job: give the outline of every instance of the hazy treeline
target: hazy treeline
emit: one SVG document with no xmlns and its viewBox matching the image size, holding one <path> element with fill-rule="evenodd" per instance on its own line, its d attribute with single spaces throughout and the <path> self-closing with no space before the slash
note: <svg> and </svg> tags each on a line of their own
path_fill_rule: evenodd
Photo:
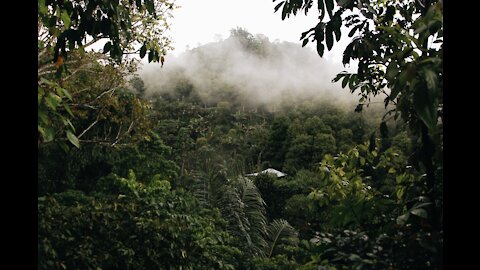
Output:
<svg viewBox="0 0 480 270">
<path fill-rule="evenodd" d="M 330 83 L 336 74 L 343 70 L 342 66 L 317 57 L 316 52 L 308 48 L 302 48 L 300 44 L 285 42 L 272 42 L 266 37 L 260 34 L 255 36 L 240 28 L 231 31 L 230 37 L 222 41 L 214 42 L 189 50 L 177 57 L 173 56 L 168 58 L 163 68 L 156 64 L 145 65 L 139 73 L 145 84 L 147 95 L 171 93 L 175 88 L 189 86 L 196 92 L 205 105 L 212 105 L 228 95 L 244 106 L 268 105 L 272 107 L 281 104 L 289 104 L 296 101 L 309 100 L 313 99 L 327 101 L 331 104 L 353 105 L 359 99 L 341 87 L 339 83 Z"/>
</svg>

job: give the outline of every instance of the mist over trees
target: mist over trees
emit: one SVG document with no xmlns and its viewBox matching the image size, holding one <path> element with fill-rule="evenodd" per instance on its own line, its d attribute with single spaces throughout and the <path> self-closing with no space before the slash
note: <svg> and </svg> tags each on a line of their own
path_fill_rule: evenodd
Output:
<svg viewBox="0 0 480 270">
<path fill-rule="evenodd" d="M 209 43 L 189 50 L 177 57 L 169 57 L 167 64 L 162 68 L 158 65 L 143 65 L 138 73 L 145 83 L 147 96 L 170 91 L 181 85 L 189 85 L 192 89 L 206 105 L 214 104 L 230 93 L 231 102 L 239 102 L 248 107 L 266 105 L 272 107 L 284 103 L 292 103 L 312 99 L 321 99 L 326 102 L 339 105 L 344 104 L 352 105 L 357 99 L 347 91 L 341 89 L 340 84 L 330 83 L 336 74 L 341 71 L 342 66 L 317 57 L 315 52 L 309 49 L 301 48 L 300 44 L 285 42 L 271 42 L 266 36 L 259 34 L 254 36 L 243 28 L 231 29 L 231 35 L 225 40 Z"/>
<path fill-rule="evenodd" d="M 164 57 L 169 43 L 162 34 L 164 23 L 148 29 L 148 24 L 167 20 L 175 1 L 39 1 L 38 142 L 38 269 L 202 269 L 283 270 L 412 269 L 443 269 L 443 46 L 429 46 L 429 38 L 443 45 L 443 1 L 409 1 L 391 2 L 286 0 L 271 6 L 284 19 L 299 12 L 319 12 L 319 24 L 302 34 L 303 43 L 316 42 L 317 52 L 293 43 L 270 41 L 261 34 L 253 35 L 243 28 L 232 29 L 230 38 L 194 48 L 177 57 Z M 345 72 L 319 57 L 340 38 L 339 29 L 344 23 L 351 28 L 352 41 L 345 51 L 343 63 L 358 59 L 358 70 Z M 85 51 L 84 37 L 95 42 L 107 37 L 110 42 L 101 52 Z M 139 60 L 130 56 L 130 51 L 160 64 L 139 66 Z M 266 169 L 277 169 L 286 175 L 258 173 Z"/>
</svg>

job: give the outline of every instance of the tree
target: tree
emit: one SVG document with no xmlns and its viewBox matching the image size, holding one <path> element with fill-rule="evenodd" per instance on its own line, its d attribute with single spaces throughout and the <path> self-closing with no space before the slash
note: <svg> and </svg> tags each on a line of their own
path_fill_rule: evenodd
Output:
<svg viewBox="0 0 480 270">
<path fill-rule="evenodd" d="M 264 159 L 269 161 L 270 165 L 280 170 L 283 166 L 287 149 L 286 141 L 288 136 L 288 123 L 289 119 L 286 117 L 279 117 L 274 120 L 272 124 L 271 133 L 269 138 L 267 142 L 265 156 L 264 154 Z"/>
<path fill-rule="evenodd" d="M 144 82 L 140 77 L 136 76 L 129 81 L 129 82 L 131 86 L 135 91 L 138 97 L 143 98 L 145 97 L 145 92 L 146 90 Z"/>
<path fill-rule="evenodd" d="M 349 64 L 351 60 L 358 60 L 357 73 L 343 72 L 337 75 L 333 82 L 342 81 L 342 87 L 348 86 L 352 93 L 357 92 L 362 96 L 356 110 L 361 112 L 363 105 L 369 103 L 371 96 L 384 95 L 385 108 L 392 103 L 395 107 L 384 116 L 400 117 L 408 126 L 413 136 L 415 148 L 411 161 L 415 168 L 426 175 L 418 183 L 419 196 L 426 195 L 431 203 L 428 209 L 429 224 L 433 233 L 441 235 L 443 231 L 442 211 L 443 207 L 442 185 L 443 179 L 443 163 L 441 159 L 443 148 L 443 0 L 377 1 L 344 0 L 321 0 L 317 2 L 320 23 L 300 35 L 304 46 L 310 41 L 316 41 L 317 52 L 322 57 L 326 46 L 329 51 L 335 42 L 341 39 L 341 27 L 346 25 L 350 30 L 348 36 L 353 38 L 343 53 L 343 65 Z M 275 11 L 282 7 L 282 20 L 301 11 L 308 13 L 313 5 L 313 0 L 286 0 L 276 4 Z M 436 256 L 433 268 L 442 268 L 442 241 L 436 243 Z M 381 130 L 387 128 L 385 121 L 381 126 Z M 325 20 L 327 13 L 330 20 Z"/>
<path fill-rule="evenodd" d="M 167 27 L 167 18 L 171 16 L 169 12 L 174 8 L 174 1 L 166 0 L 113 0 L 101 1 L 97 0 L 87 1 L 39 0 L 38 5 L 39 13 L 39 36 L 46 31 L 45 40 L 40 40 L 39 57 L 51 49 L 54 53 L 54 62 L 58 64 L 59 56 L 67 60 L 68 52 L 76 48 L 81 48 L 102 39 L 107 39 L 103 52 L 110 52 L 110 57 L 118 61 L 122 60 L 123 55 L 131 53 L 139 53 L 142 59 L 148 50 L 148 60 L 159 62 L 161 55 L 165 55 L 171 41 L 162 34 Z M 92 40 L 85 41 L 88 38 Z"/>
<path fill-rule="evenodd" d="M 254 36 L 243 28 L 237 28 L 235 29 L 231 29 L 231 34 L 230 38 L 240 43 L 243 48 L 247 51 L 254 54 L 261 56 L 266 56 L 266 45 L 269 41 L 265 36 L 259 35 Z"/>
<path fill-rule="evenodd" d="M 136 181 L 134 172 L 130 171 L 126 179 L 113 174 L 103 179 L 96 187 L 96 192 L 88 195 L 80 191 L 68 191 L 38 198 L 38 269 L 153 269 L 233 269 L 241 252 L 232 245 L 232 238 L 226 231 L 226 223 L 216 209 L 211 210 L 200 207 L 194 197 L 181 190 L 172 190 L 168 181 L 155 178 L 145 184 Z"/>
<path fill-rule="evenodd" d="M 146 102 L 137 98 L 125 88 L 127 82 L 125 77 L 131 73 L 129 64 L 114 65 L 98 63 L 98 59 L 102 56 L 97 53 L 86 53 L 82 56 L 75 52 L 70 55 L 76 62 L 70 66 L 74 71 L 58 81 L 49 74 L 44 74 L 39 77 L 39 101 L 38 105 L 39 119 L 38 123 L 39 129 L 39 147 L 52 142 L 63 144 L 66 139 L 79 148 L 81 143 L 97 143 L 112 146 L 121 145 L 125 146 L 143 139 L 148 134 L 144 134 L 149 124 L 147 116 L 148 106 Z M 65 131 L 67 138 L 61 136 Z"/>
<path fill-rule="evenodd" d="M 38 3 L 38 117 L 39 146 L 62 136 L 75 146 L 80 147 L 80 137 L 84 133 L 75 128 L 71 121 L 77 116 L 70 106 L 72 102 L 77 103 L 71 88 L 67 87 L 68 82 L 78 77 L 79 73 L 100 65 L 104 67 L 110 66 L 119 70 L 132 72 L 136 69 L 135 60 L 128 55 L 137 54 L 143 59 L 148 52 L 148 61 L 163 61 L 163 56 L 170 47 L 170 41 L 163 33 L 168 26 L 167 19 L 171 16 L 170 12 L 174 7 L 174 1 L 164 0 L 132 1 L 134 0 L 79 1 L 41 0 Z M 94 44 L 102 40 L 106 42 L 101 53 L 86 52 Z M 107 89 L 105 93 L 113 94 L 117 87 Z M 122 85 L 123 78 L 118 81 L 117 86 Z M 90 124 L 97 125 L 96 120 L 92 120 Z"/>
</svg>

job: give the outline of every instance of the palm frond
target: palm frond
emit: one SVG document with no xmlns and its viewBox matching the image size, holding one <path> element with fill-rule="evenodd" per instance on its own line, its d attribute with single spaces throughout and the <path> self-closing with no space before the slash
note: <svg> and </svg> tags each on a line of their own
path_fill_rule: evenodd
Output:
<svg viewBox="0 0 480 270">
<path fill-rule="evenodd" d="M 228 231 L 235 236 L 240 239 L 244 239 L 247 245 L 248 246 L 252 246 L 252 241 L 250 236 L 249 231 L 250 224 L 248 219 L 245 214 L 245 205 L 242 201 L 239 193 L 237 189 L 232 187 L 226 189 L 222 197 L 221 201 L 220 208 L 222 215 L 228 222 Z"/>
<path fill-rule="evenodd" d="M 236 182 L 240 184 L 240 189 L 241 199 L 245 206 L 245 214 L 249 222 L 249 233 L 252 240 L 254 249 L 258 255 L 264 256 L 264 250 L 267 245 L 266 239 L 267 230 L 266 205 L 259 191 L 252 180 L 245 177 L 238 177 Z"/>
<path fill-rule="evenodd" d="M 224 164 L 214 162 L 210 159 L 205 159 L 202 165 L 199 170 L 192 172 L 193 181 L 193 185 L 191 187 L 192 192 L 202 205 L 206 207 L 217 207 L 225 186 L 226 186 L 228 181 L 226 177 L 226 170 Z"/>
<path fill-rule="evenodd" d="M 210 192 L 211 194 L 209 182 L 210 184 L 210 182 L 208 178 L 202 173 L 198 171 L 194 171 L 193 173 L 192 171 L 193 183 L 191 189 L 192 192 L 199 202 L 203 207 L 207 207 L 211 206 L 210 201 Z"/>
<path fill-rule="evenodd" d="M 267 225 L 265 203 L 261 197 L 260 193 L 254 184 L 252 180 L 244 177 L 238 177 L 230 181 L 231 185 L 226 189 L 222 198 L 222 205 L 221 209 L 224 216 L 229 222 L 229 231 L 241 239 L 245 239 L 246 244 L 255 255 L 264 256 L 267 243 L 265 239 L 267 231 L 266 230 Z"/>
<path fill-rule="evenodd" d="M 298 237 L 298 233 L 286 220 L 280 219 L 274 219 L 269 225 L 267 229 L 267 233 L 268 245 L 266 252 L 265 252 L 267 257 L 271 257 L 274 254 L 275 248 L 282 244 L 291 245 L 297 245 L 298 241 L 299 241 Z"/>
<path fill-rule="evenodd" d="M 245 174 L 244 163 L 240 161 L 235 162 L 227 166 L 225 162 L 216 162 L 212 159 L 207 158 L 201 161 L 201 165 L 199 170 L 192 173 L 193 183 L 191 190 L 200 203 L 206 207 L 215 207 L 219 208 L 223 216 L 228 222 L 228 231 L 242 241 L 245 246 L 246 250 L 251 251 L 253 255 L 264 257 L 269 246 L 266 240 L 267 232 L 266 205 L 259 191 L 252 180 L 242 176 Z"/>
</svg>

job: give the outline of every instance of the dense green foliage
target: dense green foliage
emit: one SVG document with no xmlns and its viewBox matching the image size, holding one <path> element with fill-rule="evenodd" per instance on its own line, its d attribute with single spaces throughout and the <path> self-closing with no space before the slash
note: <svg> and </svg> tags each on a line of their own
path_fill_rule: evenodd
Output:
<svg viewBox="0 0 480 270">
<path fill-rule="evenodd" d="M 138 101 L 111 95 L 124 86 L 126 77 L 136 70 L 137 59 L 130 57 L 134 54 L 144 58 L 148 49 L 148 60 L 163 63 L 166 50 L 170 48 L 170 40 L 163 34 L 168 26 L 168 20 L 171 16 L 170 12 L 174 7 L 174 1 L 160 0 L 145 0 L 79 1 L 39 0 L 38 6 L 38 144 L 49 143 L 55 140 L 67 141 L 75 146 L 80 148 L 81 136 L 98 122 L 109 122 L 104 119 L 111 116 L 118 133 L 102 134 L 102 143 L 116 143 L 131 132 L 132 125 L 128 123 L 129 117 L 132 124 L 141 113 L 142 109 Z M 106 42 L 101 53 L 92 51 L 91 46 L 99 42 Z M 84 128 L 73 124 L 75 118 L 89 118 Z M 98 142 L 98 137 L 92 140 Z M 65 142 L 62 147 L 67 147 Z"/>
<path fill-rule="evenodd" d="M 205 53 L 210 45 L 224 52 L 231 42 L 238 43 L 249 55 L 263 57 L 287 45 L 273 44 L 260 35 L 254 36 L 242 29 L 234 29 L 227 40 L 194 49 L 186 56 L 202 59 L 203 74 L 209 81 L 207 92 L 180 69 L 171 75 L 175 83 L 158 90 L 135 75 L 136 63 L 114 63 L 98 53 L 86 53 L 73 47 L 68 53 L 74 72 L 51 70 L 49 74 L 39 70 L 38 219 L 38 269 L 327 269 L 442 269 L 443 231 L 442 161 L 441 72 L 437 64 L 441 50 L 430 49 L 426 54 L 400 54 L 395 48 L 399 76 L 391 76 L 391 71 L 371 68 L 369 54 L 377 62 L 386 52 L 357 51 L 345 53 L 346 58 L 361 59 L 358 74 L 342 74 L 337 77 L 354 91 L 361 91 L 363 105 L 346 107 L 327 98 L 296 97 L 273 105 L 251 102 L 239 91 L 242 85 L 234 86 L 210 78 L 227 63 L 219 57 Z M 436 33 L 440 2 L 421 2 L 426 8 L 412 25 L 408 16 L 417 13 L 418 6 L 396 2 L 369 4 L 359 1 L 337 1 L 340 8 L 328 1 L 318 1 L 321 20 L 328 13 L 331 20 L 314 32 L 319 44 L 324 41 L 317 32 L 325 31 L 326 46 L 330 49 L 343 21 L 339 19 L 346 8 L 360 8 L 367 20 L 397 8 L 404 19 L 396 22 L 402 27 L 420 29 L 412 39 L 423 39 L 424 32 Z M 380 19 L 378 29 L 370 34 L 355 25 L 354 17 L 344 19 L 364 35 L 352 42 L 371 44 L 385 50 L 385 32 L 395 41 L 403 39 L 389 32 L 393 27 L 399 36 L 409 33 Z M 381 94 L 376 82 L 365 82 L 369 75 L 392 89 L 385 101 L 386 110 L 369 103 L 370 94 Z M 302 9 L 308 12 L 314 1 L 283 1 L 283 17 Z M 271 174 L 246 175 L 272 167 L 287 174 L 282 178 Z M 149 15 L 152 1 L 129 1 L 131 8 L 145 4 Z M 439 92 L 434 98 L 418 99 L 418 91 Z M 61 11 L 63 27 L 71 24 Z M 385 117 L 387 109 L 401 117 Z M 414 75 L 410 69 L 413 65 L 417 71 Z"/>
<path fill-rule="evenodd" d="M 39 256 L 38 269 L 182 269 L 233 269 L 232 262 L 239 251 L 229 245 L 231 238 L 225 230 L 225 223 L 218 212 L 199 207 L 192 196 L 180 190 L 171 191 L 169 181 L 154 179 L 146 186 L 136 181 L 135 176 L 132 171 L 127 179 L 112 175 L 99 182 L 95 193 L 88 195 L 79 191 L 68 191 L 39 198 Z"/>
<path fill-rule="evenodd" d="M 402 173 L 393 168 L 392 173 L 397 174 L 396 181 L 401 187 L 397 188 L 398 210 L 403 214 L 397 218 L 398 228 L 389 233 L 405 233 L 412 236 L 415 240 L 403 245 L 410 247 L 408 251 L 400 252 L 404 257 L 413 256 L 407 263 L 395 260 L 391 263 L 395 268 L 410 269 L 410 262 L 420 268 L 443 269 L 443 74 L 443 1 L 430 0 L 418 1 L 391 1 L 319 0 L 317 4 L 319 15 L 319 24 L 300 35 L 304 46 L 311 40 L 316 42 L 318 55 L 322 56 L 326 45 L 328 50 L 332 49 L 334 33 L 337 42 L 341 37 L 340 27 L 345 26 L 350 28 L 348 36 L 353 38 L 344 51 L 343 63 L 348 64 L 352 60 L 358 60 L 357 73 L 343 72 L 337 75 L 334 81 L 342 80 L 342 87 L 348 86 L 352 93 L 357 92 L 362 96 L 356 110 L 361 111 L 364 104 L 368 104 L 371 96 L 385 95 L 385 106 L 392 103 L 395 107 L 385 116 L 393 114 L 394 119 L 400 117 L 408 126 L 408 130 L 412 136 L 413 148 L 407 162 L 410 172 Z M 307 14 L 315 1 L 305 0 L 285 0 L 277 4 L 275 12 L 282 6 L 282 19 L 301 10 Z M 383 123 L 379 126 L 382 134 L 388 133 L 387 125 Z M 378 167 L 371 167 L 376 175 Z M 330 20 L 324 20 L 327 13 Z"/>
<path fill-rule="evenodd" d="M 120 0 L 100 1 L 96 0 L 84 1 L 38 0 L 39 30 L 43 25 L 48 31 L 48 38 L 39 40 L 40 51 L 53 49 L 54 55 L 53 61 L 57 62 L 59 55 L 67 60 L 69 52 L 77 48 L 81 48 L 92 41 L 85 42 L 87 36 L 95 41 L 99 39 L 108 39 L 102 52 L 109 53 L 111 58 L 121 62 L 123 55 L 135 51 L 140 53 L 140 58 L 144 57 L 147 51 L 149 61 L 160 62 L 160 56 L 165 54 L 170 42 L 163 34 L 165 30 L 165 25 L 160 27 L 160 23 L 167 23 L 168 13 L 174 6 L 175 1 L 161 0 Z"/>
</svg>

